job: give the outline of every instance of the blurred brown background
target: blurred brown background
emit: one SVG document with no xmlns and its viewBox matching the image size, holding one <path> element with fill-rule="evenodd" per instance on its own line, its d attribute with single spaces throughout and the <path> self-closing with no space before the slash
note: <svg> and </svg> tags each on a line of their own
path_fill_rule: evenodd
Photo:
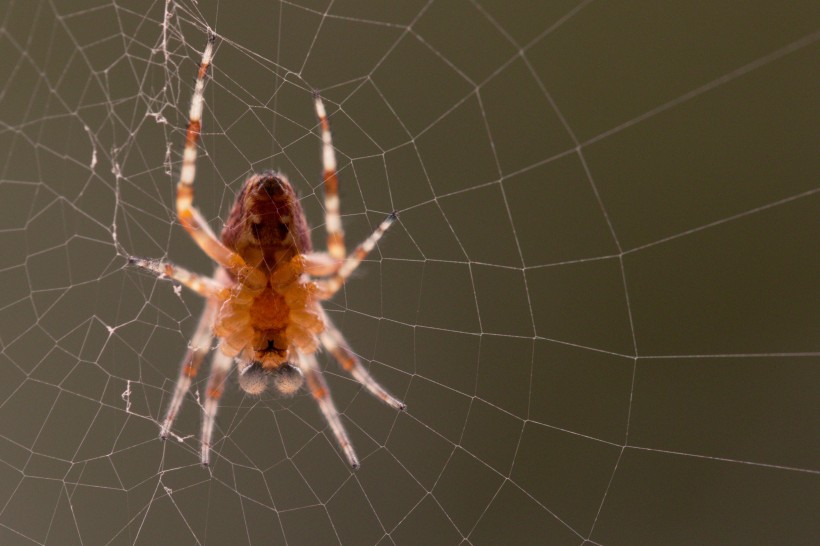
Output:
<svg viewBox="0 0 820 546">
<path fill-rule="evenodd" d="M 396 5 L 371 0 L 63 2 L 2 0 L 0 12 L 0 544 L 797 544 L 820 537 L 820 407 L 819 218 L 820 10 L 816 2 L 592 2 L 406 1 Z M 219 35 L 212 79 L 208 85 L 195 200 L 216 230 L 246 175 L 273 166 L 285 172 L 301 193 L 319 247 L 323 244 L 320 141 L 309 92 L 318 88 L 328 103 L 341 170 L 343 220 L 350 248 L 395 209 L 401 220 L 328 309 L 376 377 L 409 404 L 401 416 L 378 403 L 322 356 L 336 401 L 363 462 L 359 472 L 349 471 L 310 396 L 245 398 L 233 379 L 220 411 L 213 466 L 207 472 L 197 465 L 199 414 L 193 389 L 175 429 L 180 441 L 157 439 L 159 421 L 202 303 L 196 296 L 124 265 L 127 254 L 168 259 L 204 274 L 213 268 L 175 221 L 173 200 L 189 100 L 208 26 Z"/>
</svg>

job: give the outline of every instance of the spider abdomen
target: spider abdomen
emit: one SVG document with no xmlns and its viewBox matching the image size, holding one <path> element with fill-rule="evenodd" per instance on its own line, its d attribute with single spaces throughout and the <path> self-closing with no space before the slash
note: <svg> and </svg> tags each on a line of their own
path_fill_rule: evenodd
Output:
<svg viewBox="0 0 820 546">
<path fill-rule="evenodd" d="M 214 334 L 222 338 L 220 346 L 223 353 L 229 356 L 237 356 L 248 348 L 251 344 L 256 333 L 251 323 L 250 309 L 253 299 L 237 297 L 229 297 L 220 306 L 213 328 Z M 238 290 L 240 295 L 243 290 Z"/>
<path fill-rule="evenodd" d="M 249 309 L 250 321 L 254 329 L 259 330 L 280 330 L 287 326 L 290 310 L 283 296 L 268 286 L 265 290 L 254 299 Z"/>
<path fill-rule="evenodd" d="M 289 361 L 291 348 L 311 354 L 318 348 L 318 336 L 325 328 L 318 302 L 316 285 L 303 276 L 303 259 L 297 255 L 292 259 L 279 265 L 267 275 L 268 279 L 264 288 L 252 288 L 240 282 L 227 294 L 222 302 L 214 324 L 214 333 L 222 338 L 221 351 L 229 356 L 237 356 L 249 362 L 259 362 L 263 368 L 272 370 Z"/>
</svg>

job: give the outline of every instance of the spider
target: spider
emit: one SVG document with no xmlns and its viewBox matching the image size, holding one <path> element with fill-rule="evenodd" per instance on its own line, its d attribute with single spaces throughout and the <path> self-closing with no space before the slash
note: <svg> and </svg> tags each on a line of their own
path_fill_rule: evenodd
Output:
<svg viewBox="0 0 820 546">
<path fill-rule="evenodd" d="M 373 395 L 399 411 L 406 407 L 372 378 L 323 309 L 320 301 L 332 298 L 397 218 L 393 212 L 348 257 L 340 219 L 336 159 L 324 103 L 318 93 L 314 93 L 315 108 L 321 127 L 322 138 L 327 252 L 313 252 L 306 217 L 294 190 L 285 176 L 272 170 L 252 175 L 245 181 L 218 239 L 193 203 L 197 143 L 200 133 L 206 75 L 214 53 L 215 36 L 211 34 L 202 56 L 191 104 L 180 178 L 177 185 L 176 206 L 178 220 L 200 248 L 217 264 L 213 277 L 201 276 L 167 262 L 131 257 L 129 263 L 177 281 L 207 300 L 188 350 L 181 363 L 178 379 L 160 430 L 162 440 L 168 436 L 184 398 L 209 351 L 214 337 L 220 338 L 219 347 L 213 357 L 202 409 L 200 461 L 204 467 L 208 467 L 217 410 L 228 374 L 236 362 L 239 386 L 249 395 L 259 395 L 272 385 L 281 395 L 294 395 L 305 382 L 352 468 L 358 468 L 359 462 L 314 355 L 322 345 L 347 372 Z"/>
</svg>

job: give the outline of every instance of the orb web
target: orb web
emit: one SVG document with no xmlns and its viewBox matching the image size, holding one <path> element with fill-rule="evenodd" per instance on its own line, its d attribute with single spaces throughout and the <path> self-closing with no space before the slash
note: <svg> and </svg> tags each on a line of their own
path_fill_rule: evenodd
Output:
<svg viewBox="0 0 820 546">
<path fill-rule="evenodd" d="M 0 279 L 0 485 L 0 536 L 8 544 L 274 543 L 279 544 L 426 544 L 717 542 L 803 542 L 817 535 L 818 443 L 817 182 L 817 61 L 820 54 L 816 7 L 793 13 L 775 5 L 737 12 L 731 8 L 562 2 L 511 12 L 493 1 L 414 1 L 387 8 L 376 2 L 282 1 L 235 7 L 223 1 L 8 2 L 0 10 Z M 324 245 L 320 137 L 310 98 L 315 88 L 326 100 L 340 167 L 342 219 L 349 249 L 395 209 L 400 219 L 327 310 L 375 377 L 409 405 L 400 415 L 381 405 L 325 357 L 319 357 L 363 466 L 351 472 L 308 393 L 289 398 L 243 395 L 233 374 L 218 417 L 212 467 L 198 465 L 201 378 L 188 395 L 171 440 L 157 440 L 158 426 L 203 301 L 172 283 L 125 267 L 129 254 L 164 259 L 205 274 L 213 267 L 177 224 L 173 202 L 194 75 L 209 28 L 219 39 L 208 85 L 194 201 L 218 231 L 243 180 L 254 171 L 279 168 L 299 190 L 317 248 Z"/>
</svg>

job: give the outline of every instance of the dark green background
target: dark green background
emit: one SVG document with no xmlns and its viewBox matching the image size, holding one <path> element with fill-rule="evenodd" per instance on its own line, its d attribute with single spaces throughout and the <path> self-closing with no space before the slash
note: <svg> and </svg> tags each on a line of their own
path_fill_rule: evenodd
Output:
<svg viewBox="0 0 820 546">
<path fill-rule="evenodd" d="M 820 9 L 817 2 L 499 1 L 175 1 L 163 33 L 164 1 L 1 1 L 0 13 L 0 544 L 99 544 L 786 544 L 813 543 L 820 534 L 820 244 L 820 72 Z M 375 376 L 409 404 L 403 415 L 379 404 L 322 356 L 336 402 L 363 462 L 360 471 L 349 471 L 310 396 L 245 398 L 232 379 L 218 418 L 217 442 L 210 472 L 197 465 L 199 413 L 191 395 L 174 430 L 183 441 L 156 439 L 160 420 L 202 301 L 125 265 L 127 254 L 169 259 L 205 274 L 212 268 L 174 219 L 173 202 L 189 99 L 208 26 L 220 36 L 207 98 L 195 200 L 217 230 L 246 175 L 273 166 L 285 172 L 300 192 L 318 245 L 323 245 L 319 141 L 309 92 L 316 87 L 327 100 L 341 167 L 343 219 L 349 247 L 366 236 L 390 210 L 401 219 L 328 309 Z"/>
</svg>

